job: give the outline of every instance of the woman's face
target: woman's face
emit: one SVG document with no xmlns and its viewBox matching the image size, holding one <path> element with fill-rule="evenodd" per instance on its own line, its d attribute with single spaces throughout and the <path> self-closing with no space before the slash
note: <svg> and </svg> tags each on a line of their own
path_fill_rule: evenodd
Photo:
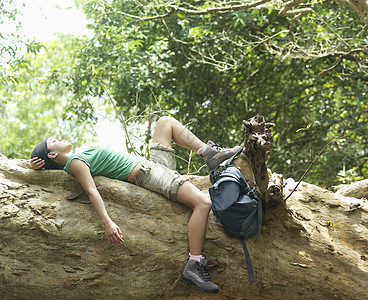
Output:
<svg viewBox="0 0 368 300">
<path fill-rule="evenodd" d="M 47 141 L 47 146 L 50 151 L 50 152 L 63 153 L 69 153 L 71 150 L 71 143 L 60 138 L 60 139 L 51 138 L 50 136 Z"/>
</svg>

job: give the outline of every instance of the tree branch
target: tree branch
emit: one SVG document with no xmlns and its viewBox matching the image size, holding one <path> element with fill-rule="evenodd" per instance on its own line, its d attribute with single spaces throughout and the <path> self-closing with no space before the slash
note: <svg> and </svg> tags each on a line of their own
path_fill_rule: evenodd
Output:
<svg viewBox="0 0 368 300">
<path fill-rule="evenodd" d="M 202 15 L 214 13 L 222 13 L 243 10 L 260 6 L 266 3 L 270 2 L 270 0 L 260 0 L 247 4 L 230 6 L 220 7 L 216 7 L 203 10 L 191 10 L 183 8 L 177 7 L 175 7 L 177 10 L 187 14 L 196 15 Z"/>
<path fill-rule="evenodd" d="M 141 17 L 133 15 L 120 11 L 116 11 L 112 6 L 105 2 L 102 2 L 111 9 L 111 12 L 107 12 L 101 15 L 112 14 L 118 14 L 127 17 L 139 20 L 140 21 L 147 21 L 166 18 L 175 12 L 179 11 L 186 14 L 195 15 L 203 15 L 217 13 L 223 13 L 236 11 L 243 10 L 260 6 L 271 1 L 272 0 L 261 0 L 253 2 L 247 4 L 237 5 L 221 6 L 205 9 L 197 9 L 199 10 L 192 9 L 187 9 L 179 6 L 173 5 L 168 5 L 164 7 L 170 10 L 163 14 L 158 14 L 154 16 L 148 17 Z"/>
<path fill-rule="evenodd" d="M 344 58 L 351 55 L 355 53 L 364 52 L 362 53 L 367 53 L 367 49 L 355 49 L 339 57 L 334 65 L 327 69 L 319 73 L 318 76 L 321 76 L 326 73 L 338 67 L 341 63 Z"/>
</svg>

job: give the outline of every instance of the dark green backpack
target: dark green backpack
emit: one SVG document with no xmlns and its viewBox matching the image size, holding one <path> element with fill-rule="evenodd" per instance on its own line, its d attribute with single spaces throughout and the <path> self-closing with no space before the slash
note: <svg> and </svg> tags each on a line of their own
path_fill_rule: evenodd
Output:
<svg viewBox="0 0 368 300">
<path fill-rule="evenodd" d="M 262 200 L 255 194 L 255 183 L 253 189 L 250 188 L 246 180 L 240 171 L 236 167 L 231 164 L 236 156 L 240 154 L 243 149 L 240 149 L 239 152 L 229 159 L 226 162 L 210 172 L 210 179 L 213 184 L 210 188 L 209 191 L 212 202 L 212 210 L 217 219 L 221 221 L 227 232 L 232 236 L 241 238 L 250 276 L 250 280 L 254 282 L 254 277 L 253 270 L 249 254 L 244 239 L 260 233 L 261 228 L 264 215 L 262 204 Z"/>
</svg>

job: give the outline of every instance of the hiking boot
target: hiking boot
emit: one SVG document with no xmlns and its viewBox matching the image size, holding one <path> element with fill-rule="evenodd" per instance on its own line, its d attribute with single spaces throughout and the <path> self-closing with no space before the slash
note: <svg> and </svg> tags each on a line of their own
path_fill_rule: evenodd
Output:
<svg viewBox="0 0 368 300">
<path fill-rule="evenodd" d="M 236 146 L 232 148 L 221 148 L 218 143 L 215 143 L 210 140 L 207 143 L 202 154 L 201 154 L 210 170 L 212 170 L 222 163 L 224 161 L 232 156 L 238 152 L 241 148 L 240 146 Z"/>
<path fill-rule="evenodd" d="M 203 292 L 212 293 L 218 293 L 219 289 L 217 285 L 212 282 L 209 274 L 207 270 L 207 261 L 205 257 L 203 257 L 200 262 L 193 260 L 189 259 L 180 279 L 183 283 L 192 284 L 199 290 Z"/>
</svg>

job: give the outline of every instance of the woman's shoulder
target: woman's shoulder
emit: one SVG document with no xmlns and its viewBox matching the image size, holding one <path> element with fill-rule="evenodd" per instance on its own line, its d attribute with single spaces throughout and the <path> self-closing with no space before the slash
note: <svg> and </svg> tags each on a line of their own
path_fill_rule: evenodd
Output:
<svg viewBox="0 0 368 300">
<path fill-rule="evenodd" d="M 72 167 L 71 169 L 72 162 L 76 161 L 80 161 L 84 162 L 88 167 L 89 165 L 89 161 L 88 156 L 89 158 L 88 152 L 93 149 L 89 149 L 80 152 L 76 152 L 70 155 L 66 164 L 64 168 L 68 173 L 72 173 Z"/>
</svg>

